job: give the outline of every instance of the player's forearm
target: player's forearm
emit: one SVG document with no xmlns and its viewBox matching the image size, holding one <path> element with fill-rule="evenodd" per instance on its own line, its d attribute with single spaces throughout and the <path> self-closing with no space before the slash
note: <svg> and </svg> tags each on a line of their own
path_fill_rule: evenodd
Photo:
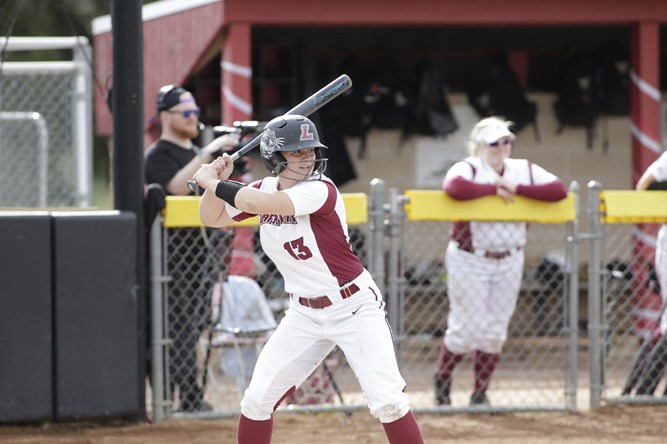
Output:
<svg viewBox="0 0 667 444">
<path fill-rule="evenodd" d="M 567 195 L 567 191 L 564 184 L 560 179 L 549 183 L 538 185 L 517 185 L 516 194 L 522 196 L 543 201 L 554 202 L 564 199 Z"/>
<path fill-rule="evenodd" d="M 228 226 L 235 222 L 233 218 L 227 213 L 225 202 L 217 198 L 214 194 L 207 190 L 201 198 L 199 211 L 202 224 L 206 226 L 218 228 Z"/>
<path fill-rule="evenodd" d="M 456 200 L 468 200 L 490 195 L 495 195 L 497 190 L 495 184 L 480 184 L 467 180 L 459 176 L 458 176 L 447 179 L 443 184 L 443 191 Z"/>
<path fill-rule="evenodd" d="M 200 219 L 205 226 L 214 227 L 223 227 L 233 223 L 233 219 L 226 212 L 225 202 L 217 197 L 215 193 L 215 189 L 218 179 L 207 184 L 203 184 L 205 191 L 200 200 L 199 209 Z"/>
<path fill-rule="evenodd" d="M 641 177 L 637 183 L 635 189 L 638 190 L 647 190 L 652 183 L 656 182 L 656 180 L 654 176 L 647 171 L 641 176 Z"/>
</svg>

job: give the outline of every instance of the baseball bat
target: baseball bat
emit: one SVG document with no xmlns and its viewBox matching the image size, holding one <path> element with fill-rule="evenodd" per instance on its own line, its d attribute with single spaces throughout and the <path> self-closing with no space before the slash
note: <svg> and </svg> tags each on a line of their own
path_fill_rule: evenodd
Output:
<svg viewBox="0 0 667 444">
<path fill-rule="evenodd" d="M 285 113 L 287 115 L 297 115 L 308 116 L 316 111 L 353 86 L 349 75 L 343 74 Z M 235 161 L 242 156 L 260 144 L 262 132 L 254 138 L 240 149 L 231 155 L 232 161 Z M 192 191 L 196 191 L 197 183 L 194 179 L 188 180 L 188 188 Z"/>
</svg>

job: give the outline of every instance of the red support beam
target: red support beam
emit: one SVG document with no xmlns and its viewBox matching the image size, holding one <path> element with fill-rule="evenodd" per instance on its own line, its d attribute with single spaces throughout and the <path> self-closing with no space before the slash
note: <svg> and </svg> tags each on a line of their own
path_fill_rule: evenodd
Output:
<svg viewBox="0 0 667 444">
<path fill-rule="evenodd" d="M 643 172 L 661 153 L 660 138 L 660 102 L 659 79 L 659 25 L 654 22 L 643 22 L 634 25 L 632 30 L 631 113 L 631 126 L 633 158 L 632 169 L 632 181 L 634 186 Z M 634 308 L 636 316 L 634 328 L 640 336 L 647 337 L 659 324 L 658 316 L 661 303 L 661 296 L 647 286 L 643 286 L 634 299 Z M 636 232 L 633 232 L 633 257 L 645 259 L 632 265 L 638 282 L 648 282 L 648 269 L 645 265 L 644 261 L 654 261 L 657 224 L 638 224 Z"/>
<path fill-rule="evenodd" d="M 633 185 L 635 184 L 645 169 L 658 157 L 661 151 L 660 140 L 660 101 L 659 78 L 659 34 L 660 30 L 658 23 L 640 23 L 634 26 L 632 32 L 632 65 L 631 78 L 632 82 L 631 95 L 631 124 L 633 155 L 632 175 Z"/>
<path fill-rule="evenodd" d="M 226 34 L 223 40 L 221 63 L 221 75 L 222 123 L 230 125 L 237 120 L 241 121 L 250 120 L 253 112 L 252 107 L 252 65 L 251 42 L 251 25 L 247 23 L 233 23 L 228 26 Z"/>
</svg>

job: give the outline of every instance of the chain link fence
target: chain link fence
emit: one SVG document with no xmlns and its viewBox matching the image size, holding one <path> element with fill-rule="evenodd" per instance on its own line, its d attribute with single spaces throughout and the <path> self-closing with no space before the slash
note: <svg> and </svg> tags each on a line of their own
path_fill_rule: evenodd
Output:
<svg viewBox="0 0 667 444">
<path fill-rule="evenodd" d="M 151 259 L 153 331 L 152 350 L 153 364 L 153 416 L 156 421 L 168 416 L 211 416 L 237 415 L 243 391 L 247 386 L 259 351 L 289 304 L 281 276 L 259 247 L 257 227 L 250 224 L 220 231 L 200 228 L 196 210 L 197 198 L 179 200 L 193 206 L 181 210 L 195 215 L 189 222 L 171 221 L 169 215 L 178 211 L 168 200 L 165 218 L 158 217 L 152 229 Z M 349 235 L 352 247 L 385 290 L 388 318 L 394 331 L 399 362 L 414 411 L 469 409 L 468 401 L 472 384 L 472 368 L 468 358 L 460 364 L 452 392 L 452 406 L 435 406 L 433 380 L 439 346 L 447 324 L 448 298 L 443 257 L 448 240 L 449 221 L 410 220 L 403 205 L 411 199 L 390 189 L 389 203 L 385 203 L 384 182 L 376 180 L 367 206 L 365 196 L 344 196 L 348 210 Z M 525 267 L 517 306 L 491 391 L 492 410 L 574 409 L 576 358 L 572 356 L 577 321 L 571 322 L 570 278 L 578 282 L 568 240 L 572 238 L 572 217 L 564 221 L 537 221 L 529 228 Z M 366 400 L 344 355 L 336 348 L 325 361 L 281 407 L 298 411 L 366 410 Z M 200 389 L 205 403 L 188 406 L 183 400 Z M 191 381 L 190 389 L 182 387 L 184 381 Z"/>
<path fill-rule="evenodd" d="M 450 405 L 436 405 L 433 379 L 451 306 L 445 257 L 452 220 L 488 220 L 529 221 L 520 286 L 497 367 L 489 391 L 490 404 L 481 411 L 578 410 L 578 385 L 590 386 L 590 408 L 597 409 L 604 403 L 666 403 L 664 378 L 666 354 L 663 337 L 656 333 L 663 305 L 654 261 L 655 233 L 667 219 L 662 205 L 666 192 L 602 191 L 594 185 L 587 194 L 588 233 L 578 232 L 578 190 L 574 183 L 568 200 L 543 206 L 521 200 L 511 208 L 490 206 L 483 214 L 471 212 L 463 203 L 447 203 L 437 191 L 409 191 L 402 195 L 391 189 L 388 204 L 383 190 L 372 188 L 366 217 L 350 222 L 350 238 L 354 249 L 385 290 L 388 318 L 394 332 L 399 363 L 414 410 L 430 412 L 479 411 L 469 403 L 474 381 L 474 361 L 467 354 L 454 371 Z M 152 346 L 154 362 L 152 378 L 155 387 L 164 387 L 152 397 L 155 420 L 169 415 L 236 415 L 258 353 L 289 303 L 280 275 L 259 247 L 256 226 L 250 225 L 224 230 L 203 230 L 194 222 L 180 225 L 171 221 L 159 217 L 153 227 L 151 258 L 159 266 L 151 271 L 154 328 Z M 326 411 L 366 409 L 366 401 L 343 354 L 336 350 L 282 407 L 297 411 Z M 185 408 L 177 379 L 195 381 L 212 410 Z M 492 301 L 484 310 L 475 308 L 474 317 L 503 308 Z M 587 259 L 579 263 L 580 241 L 587 241 Z M 502 229 L 491 232 L 492 237 L 503 238 L 511 233 Z M 475 286 L 476 272 L 470 269 L 469 286 Z M 187 211 L 196 217 L 196 197 Z M 583 302 L 586 313 L 579 317 L 579 307 Z M 507 286 L 500 274 L 499 287 Z"/>
<path fill-rule="evenodd" d="M 536 208 L 511 217 L 517 222 L 529 221 L 523 266 L 518 251 L 508 252 L 506 256 L 485 258 L 484 264 L 469 260 L 469 256 L 478 252 L 461 252 L 461 246 L 447 252 L 453 220 L 487 220 L 491 217 L 503 218 L 508 212 L 491 204 L 475 216 L 465 217 L 465 203 L 449 202 L 443 206 L 442 192 L 408 191 L 409 209 L 401 241 L 402 286 L 399 295 L 400 301 L 398 353 L 402 371 L 408 382 L 408 392 L 415 410 L 432 410 L 435 402 L 434 377 L 438 363 L 438 354 L 447 326 L 452 302 L 448 293 L 448 270 L 458 265 L 457 281 L 450 285 L 470 288 L 463 297 L 469 300 L 459 300 L 455 328 L 465 337 L 477 335 L 474 330 L 504 323 L 500 318 L 509 316 L 507 336 L 488 390 L 490 404 L 484 407 L 491 410 L 552 409 L 576 409 L 577 319 L 576 310 L 578 282 L 576 260 L 572 253 L 573 210 L 570 218 L 555 215 L 556 223 Z M 454 369 L 450 394 L 451 404 L 435 408 L 442 411 L 478 408 L 470 403 L 475 382 L 474 373 L 489 369 L 475 368 L 472 353 L 465 353 L 462 362 Z M 511 246 L 515 242 L 516 228 L 503 223 L 489 221 L 492 227 L 487 236 L 497 243 Z M 492 269 L 496 272 L 488 299 L 484 297 L 478 281 Z M 521 275 L 519 289 L 510 274 L 517 266 Z M 574 209 L 574 197 L 562 207 L 567 211 Z M 453 263 L 446 268 L 446 257 Z"/>
<path fill-rule="evenodd" d="M 258 353 L 284 314 L 289 302 L 282 277 L 260 246 L 257 222 L 252 219 L 237 226 L 219 230 L 200 228 L 196 207 L 180 208 L 175 206 L 183 203 L 196 206 L 198 198 L 169 198 L 167 202 L 166 218 L 158 216 L 153 224 L 150 243 L 151 275 L 151 327 L 151 379 L 154 419 L 183 415 L 237 415 L 243 392 L 249 383 Z M 360 408 L 365 404 L 352 398 L 346 399 L 348 393 L 358 392 L 359 388 L 342 354 L 336 349 L 314 373 L 284 404 L 294 406 L 319 406 L 326 404 L 358 402 Z M 368 238 L 366 196 L 361 193 L 343 196 L 348 210 L 349 236 L 351 245 L 364 264 L 368 261 Z M 197 220 L 171 222 L 168 215 L 183 211 L 190 214 Z"/>
<path fill-rule="evenodd" d="M 0 39 L 0 47 L 10 51 L 25 51 L 69 48 L 73 49 L 73 60 L 58 62 L 3 62 L 0 74 L 0 207 L 81 207 L 90 206 L 92 201 L 92 101 L 90 55 L 90 48 L 86 39 L 82 37 L 62 38 L 41 38 L 11 37 Z M 39 184 L 35 190 L 35 179 Z"/>
<path fill-rule="evenodd" d="M 568 360 L 567 302 L 568 298 L 566 281 L 569 277 L 565 268 L 565 230 L 563 226 L 552 224 L 531 225 L 531 235 L 539 240 L 529 240 L 525 269 L 508 330 L 507 340 L 500 354 L 500 360 L 488 392 L 493 407 L 550 406 L 565 406 L 568 365 L 577 365 Z M 406 279 L 401 307 L 399 358 L 404 373 L 407 377 L 413 405 L 428 406 L 434 403 L 433 379 L 438 361 L 438 353 L 448 324 L 447 317 L 450 310 L 450 299 L 447 289 L 448 276 L 443 259 L 449 238 L 448 223 L 423 222 L 407 224 L 405 237 L 431 247 L 440 257 L 424 257 L 421 253 L 406 251 L 404 260 Z M 496 284 L 497 288 L 488 305 L 484 302 L 463 305 L 463 317 L 467 320 L 462 333 L 466 336 L 472 336 L 477 325 L 497 322 L 496 316 L 502 312 L 511 311 L 513 287 L 509 272 L 501 269 Z M 474 383 L 471 354 L 467 354 L 454 373 L 451 397 L 453 407 L 468 407 Z M 471 263 L 462 265 L 469 268 L 468 285 L 475 287 L 477 277 Z M 493 234 L 502 237 L 502 231 Z M 499 268 L 507 267 L 498 263 Z"/>
<path fill-rule="evenodd" d="M 597 408 L 603 403 L 667 403 L 665 393 L 667 386 L 663 378 L 667 364 L 667 347 L 659 329 L 664 306 L 655 261 L 656 236 L 661 225 L 667 222 L 667 214 L 664 203 L 667 193 L 660 191 L 602 191 L 600 183 L 590 183 L 589 188 L 589 224 L 592 238 L 589 283 L 589 324 L 591 372 L 591 408 Z"/>
</svg>

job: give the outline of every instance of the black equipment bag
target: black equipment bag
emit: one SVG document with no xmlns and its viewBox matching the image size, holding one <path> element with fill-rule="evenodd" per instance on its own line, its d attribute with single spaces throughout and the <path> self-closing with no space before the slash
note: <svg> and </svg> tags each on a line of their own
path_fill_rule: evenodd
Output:
<svg viewBox="0 0 667 444">
<path fill-rule="evenodd" d="M 482 84 L 467 89 L 468 100 L 480 117 L 500 116 L 515 123 L 512 131 L 517 132 L 530 124 L 534 125 L 536 140 L 540 140 L 539 132 L 536 121 L 537 105 L 528 99 L 526 93 L 517 76 L 504 56 L 494 60 L 488 70 L 488 74 Z"/>
<path fill-rule="evenodd" d="M 562 67 L 561 85 L 554 106 L 554 110 L 559 123 L 557 134 L 561 133 L 565 126 L 585 127 L 587 131 L 587 147 L 592 149 L 593 141 L 593 130 L 600 114 L 599 95 L 595 74 L 595 67 L 591 56 L 575 48 L 570 48 Z"/>
</svg>

